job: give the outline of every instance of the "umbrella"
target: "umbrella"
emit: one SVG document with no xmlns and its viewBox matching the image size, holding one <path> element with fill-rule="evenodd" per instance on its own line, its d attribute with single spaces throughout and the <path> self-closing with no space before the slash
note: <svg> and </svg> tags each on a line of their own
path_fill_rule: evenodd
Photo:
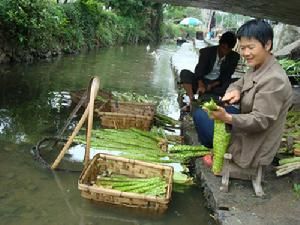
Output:
<svg viewBox="0 0 300 225">
<path fill-rule="evenodd" d="M 196 26 L 200 24 L 202 24 L 202 23 L 199 19 L 192 17 L 189 17 L 185 18 L 182 20 L 180 22 L 181 25 L 187 25 Z"/>
</svg>

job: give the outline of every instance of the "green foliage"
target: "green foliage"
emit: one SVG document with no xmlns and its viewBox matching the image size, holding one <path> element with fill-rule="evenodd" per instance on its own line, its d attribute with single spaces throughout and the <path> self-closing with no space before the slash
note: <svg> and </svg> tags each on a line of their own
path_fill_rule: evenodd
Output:
<svg viewBox="0 0 300 225">
<path fill-rule="evenodd" d="M 46 49 L 48 45 L 52 42 L 54 38 L 54 34 L 60 31 L 66 22 L 64 18 L 64 14 L 60 7 L 53 3 L 46 0 L 2 0 L 0 10 L 0 18 L 3 23 L 2 25 L 4 30 L 6 30 L 8 35 L 12 41 L 17 41 L 16 44 L 23 48 L 30 48 L 34 47 L 38 49 L 42 50 Z"/>
<path fill-rule="evenodd" d="M 161 4 L 151 2 L 142 0 L 126 0 L 122 1 L 118 0 L 105 1 L 95 0 L 79 0 L 73 3 L 63 4 L 56 4 L 56 1 L 42 0 L 2 0 L 0 3 L 0 28 L 3 32 L 6 39 L 14 49 L 17 55 L 17 51 L 37 52 L 37 54 L 61 49 L 65 52 L 70 53 L 79 50 L 84 47 L 92 48 L 96 46 L 106 46 L 124 43 L 151 42 L 158 41 L 161 35 L 162 11 Z M 104 6 L 113 8 L 108 11 L 103 9 Z"/>
<path fill-rule="evenodd" d="M 181 37 L 186 38 L 184 37 L 189 36 L 191 38 L 195 37 L 195 36 L 197 29 L 196 27 L 192 27 L 180 25 L 180 21 L 186 17 L 193 17 L 197 18 L 201 20 L 201 10 L 197 8 L 189 7 L 183 7 L 168 5 L 164 5 L 164 20 L 165 22 L 163 26 L 163 30 L 162 32 L 164 37 L 171 38 L 176 38 Z"/>
<path fill-rule="evenodd" d="M 106 46 L 113 45 L 113 44 L 118 42 L 120 36 L 122 36 L 122 25 L 119 25 L 118 22 L 118 18 L 115 14 L 107 12 L 101 14 L 101 21 L 103 22 L 99 23 L 99 24 L 97 28 L 96 35 L 97 39 L 99 39 L 102 45 Z"/>
<path fill-rule="evenodd" d="M 180 21 L 186 17 L 192 17 L 202 20 L 201 9 L 192 7 L 185 7 L 168 5 L 164 5 L 164 17 L 165 21 L 170 21 L 175 23 L 179 23 Z"/>
<path fill-rule="evenodd" d="M 185 11 L 185 7 L 175 6 L 170 5 L 166 5 L 165 4 L 164 9 L 165 20 L 170 20 L 174 21 L 175 20 L 179 20 L 183 19 L 187 15 Z"/>
<path fill-rule="evenodd" d="M 61 30 L 59 39 L 61 40 L 61 45 L 64 52 L 72 52 L 72 51 L 80 49 L 84 44 L 84 34 L 82 28 L 81 20 L 82 16 L 80 10 L 80 5 L 78 4 L 63 4 L 62 6 L 66 16 L 66 23 L 65 28 Z"/>
<path fill-rule="evenodd" d="M 149 9 L 153 3 L 149 2 L 150 1 L 138 0 L 121 0 L 123 1 L 117 0 L 109 0 L 109 5 L 118 15 L 128 17 L 136 17 L 142 19 L 145 17 L 145 14 Z"/>
<path fill-rule="evenodd" d="M 115 0 L 113 1 L 109 1 L 109 4 L 105 7 L 111 7 L 113 11 L 102 11 L 100 21 L 102 22 L 98 25 L 97 32 L 97 36 L 100 40 L 103 45 L 109 45 L 122 43 L 153 42 L 157 41 L 161 35 L 160 26 L 162 22 L 162 8 L 160 4 L 145 1 L 137 0 L 133 0 L 119 1 Z"/>
<path fill-rule="evenodd" d="M 171 23 L 167 23 L 163 25 L 163 32 L 165 37 L 172 38 L 172 39 L 177 37 L 181 36 L 181 30 L 179 26 L 175 24 Z"/>
<path fill-rule="evenodd" d="M 191 38 L 195 37 L 195 36 L 197 29 L 194 27 L 189 27 L 176 24 L 172 23 L 167 23 L 163 25 L 163 33 L 164 37 L 173 38 L 171 39 L 181 37 L 185 38 L 187 35 Z"/>
</svg>

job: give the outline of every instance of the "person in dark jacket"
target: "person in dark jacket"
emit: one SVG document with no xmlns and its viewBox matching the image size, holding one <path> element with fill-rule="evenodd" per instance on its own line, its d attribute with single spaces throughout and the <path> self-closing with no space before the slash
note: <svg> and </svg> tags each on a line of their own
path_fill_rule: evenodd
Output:
<svg viewBox="0 0 300 225">
<path fill-rule="evenodd" d="M 199 60 L 194 73 L 188 70 L 182 70 L 180 73 L 180 79 L 184 89 L 191 100 L 193 100 L 194 94 L 201 94 L 208 93 L 213 94 L 219 96 L 223 96 L 227 88 L 231 82 L 231 77 L 234 72 L 240 58 L 240 55 L 236 52 L 232 50 L 234 47 L 237 41 L 234 33 L 230 32 L 225 32 L 220 38 L 218 46 L 213 46 L 200 49 L 199 56 Z"/>
</svg>

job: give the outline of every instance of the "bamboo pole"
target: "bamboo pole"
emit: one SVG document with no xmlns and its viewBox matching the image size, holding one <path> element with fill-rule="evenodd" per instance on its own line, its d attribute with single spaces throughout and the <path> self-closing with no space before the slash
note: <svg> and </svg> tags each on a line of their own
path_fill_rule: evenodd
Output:
<svg viewBox="0 0 300 225">
<path fill-rule="evenodd" d="M 98 78 L 96 77 L 95 77 L 91 85 L 91 88 L 88 107 L 89 111 L 88 116 L 88 123 L 86 137 L 86 147 L 84 159 L 84 167 L 86 168 L 88 164 L 90 156 L 90 148 L 91 144 L 90 143 L 92 127 L 93 127 L 93 119 L 94 105 L 94 101 L 96 97 L 99 87 L 100 82 Z"/>
<path fill-rule="evenodd" d="M 85 121 L 88 115 L 89 109 L 89 104 L 85 110 L 85 111 L 80 120 L 75 128 L 73 132 L 66 143 L 63 148 L 60 152 L 58 156 L 54 162 L 51 166 L 51 169 L 56 169 L 56 168 L 62 159 L 69 147 L 73 141 L 74 138 L 77 134 L 81 128 Z"/>
<path fill-rule="evenodd" d="M 73 140 L 83 125 L 85 121 L 90 113 L 92 118 L 93 116 L 94 100 L 96 96 L 97 92 L 99 88 L 99 79 L 96 77 L 94 77 L 92 81 L 90 96 L 90 101 L 87 106 L 80 120 L 76 126 L 74 130 L 66 143 L 63 148 L 60 152 L 53 164 L 51 165 L 51 169 L 56 169 L 58 165 L 64 156 L 69 147 L 73 141 Z M 89 150 L 90 144 L 90 142 L 91 131 L 88 132 L 90 133 L 87 137 L 87 146 L 89 142 L 89 145 L 88 150 Z M 89 123 L 88 127 L 91 128 L 92 126 L 93 120 L 92 120 L 89 115 Z M 87 154 L 87 152 L 86 151 L 85 154 L 85 158 Z M 92 104 L 92 112 L 91 109 L 91 102 Z M 89 151 L 88 152 L 89 155 Z"/>
</svg>

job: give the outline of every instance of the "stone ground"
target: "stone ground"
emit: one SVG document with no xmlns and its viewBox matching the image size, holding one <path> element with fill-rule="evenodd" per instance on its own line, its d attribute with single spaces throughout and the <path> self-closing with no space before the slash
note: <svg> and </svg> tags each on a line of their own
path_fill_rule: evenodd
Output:
<svg viewBox="0 0 300 225">
<path fill-rule="evenodd" d="M 262 184 L 265 194 L 264 198 L 256 197 L 250 181 L 236 180 L 230 180 L 229 191 L 228 193 L 220 192 L 221 178 L 214 175 L 208 167 L 204 166 L 201 158 L 195 160 L 194 166 L 194 170 L 198 183 L 203 189 L 204 195 L 207 201 L 207 207 L 211 209 L 217 222 L 222 225 L 296 225 L 300 224 L 300 196 L 297 196 L 293 189 L 293 183 L 300 183 L 300 174 L 299 170 L 282 177 L 276 177 L 273 166 L 266 168 L 264 180 Z M 191 116 L 188 114 L 182 117 L 182 129 L 186 144 L 198 144 L 196 133 Z"/>
</svg>

